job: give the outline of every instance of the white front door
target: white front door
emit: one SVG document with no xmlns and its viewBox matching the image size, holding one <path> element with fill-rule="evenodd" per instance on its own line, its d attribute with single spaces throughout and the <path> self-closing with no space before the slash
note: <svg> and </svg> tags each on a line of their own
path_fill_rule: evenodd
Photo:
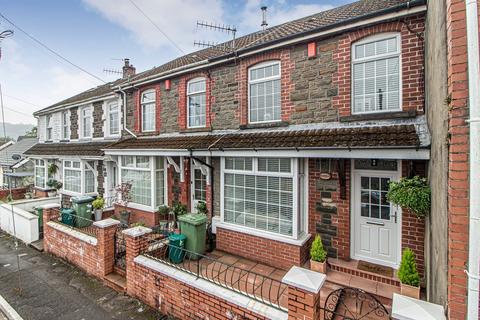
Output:
<svg viewBox="0 0 480 320">
<path fill-rule="evenodd" d="M 354 258 L 392 267 L 397 267 L 399 260 L 401 224 L 400 221 L 400 210 L 395 206 L 389 203 L 386 198 L 389 182 L 399 178 L 397 172 L 356 170 L 354 172 L 353 189 L 353 222 Z"/>
<path fill-rule="evenodd" d="M 195 166 L 192 162 L 191 181 L 191 193 L 192 197 L 191 206 L 191 212 L 196 213 L 197 211 L 197 206 L 199 202 L 206 202 L 207 177 L 208 173 L 205 175 L 200 166 Z"/>
</svg>

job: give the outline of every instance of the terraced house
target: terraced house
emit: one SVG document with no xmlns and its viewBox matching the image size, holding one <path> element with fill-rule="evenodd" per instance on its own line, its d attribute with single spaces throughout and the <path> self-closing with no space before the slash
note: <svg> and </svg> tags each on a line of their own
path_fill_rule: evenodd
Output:
<svg viewBox="0 0 480 320">
<path fill-rule="evenodd" d="M 246 35 L 230 42 L 188 54 L 136 75 L 127 61 L 124 78 L 83 93 L 37 112 L 40 143 L 27 152 L 35 162 L 35 182 L 39 195 L 44 190 L 48 163 L 59 163 L 64 204 L 72 195 L 85 194 L 115 196 L 114 186 L 131 182 L 130 222 L 141 222 L 150 227 L 159 225 L 158 207 L 181 202 L 193 213 L 200 202 L 206 204 L 217 250 L 284 270 L 307 263 L 313 237 L 319 234 L 328 253 L 329 271 L 326 282 L 341 286 L 357 287 L 373 294 L 388 304 L 399 289 L 399 280 L 394 274 L 369 272 L 361 264 L 398 270 L 403 249 L 410 248 L 415 254 L 426 299 L 449 308 L 450 319 L 463 319 L 466 311 L 465 279 L 460 261 L 453 266 L 452 240 L 457 234 L 447 221 L 456 208 L 443 206 L 454 183 L 441 178 L 449 159 L 446 149 L 448 111 L 442 107 L 447 94 L 447 59 L 446 47 L 438 35 L 453 37 L 445 28 L 445 22 L 452 18 L 443 3 L 429 2 L 422 0 L 363 0 Z M 423 219 L 390 203 L 386 197 L 390 182 L 412 176 L 424 176 L 433 181 L 434 209 L 430 216 Z M 134 288 L 126 291 L 156 306 L 159 292 L 137 277 Z M 115 215 L 126 209 L 116 202 Z M 465 284 L 459 289 L 455 286 L 459 281 Z M 431 161 L 431 146 L 436 160 Z"/>
</svg>

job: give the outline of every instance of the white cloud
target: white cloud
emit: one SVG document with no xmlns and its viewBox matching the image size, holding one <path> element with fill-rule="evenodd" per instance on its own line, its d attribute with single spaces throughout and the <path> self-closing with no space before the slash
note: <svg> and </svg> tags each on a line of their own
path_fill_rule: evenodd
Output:
<svg viewBox="0 0 480 320">
<path fill-rule="evenodd" d="M 181 48 L 187 52 L 192 50 L 194 40 L 219 40 L 218 35 L 210 33 L 206 39 L 196 30 L 196 24 L 197 20 L 211 21 L 222 21 L 222 17 L 224 13 L 221 0 L 178 0 L 172 1 L 162 0 L 158 1 L 142 0 L 133 0 L 137 6 L 153 20 L 158 27 L 168 35 Z M 107 0 L 83 0 L 87 6 L 94 9 L 111 21 L 121 26 L 132 34 L 133 39 L 148 49 L 173 48 L 169 40 L 157 30 L 155 26 L 142 15 L 129 0 L 119 0 L 115 1 Z"/>
<path fill-rule="evenodd" d="M 70 71 L 62 67 L 57 66 L 50 69 L 48 73 L 51 80 L 49 81 L 48 86 L 45 90 L 48 94 L 50 102 L 46 104 L 46 105 L 55 103 L 86 90 L 95 86 L 90 78 L 80 71 Z M 96 84 L 100 85 L 101 83 Z"/>
<path fill-rule="evenodd" d="M 268 4 L 267 17 L 268 26 L 270 27 L 310 15 L 333 8 L 333 6 L 328 4 L 298 4 L 292 5 L 283 0 L 275 0 Z M 264 3 L 264 1 L 258 0 L 248 0 L 241 15 L 243 17 L 240 25 L 242 29 L 242 33 L 246 33 L 254 31 L 259 31 L 261 27 L 262 17 L 260 8 Z"/>
</svg>

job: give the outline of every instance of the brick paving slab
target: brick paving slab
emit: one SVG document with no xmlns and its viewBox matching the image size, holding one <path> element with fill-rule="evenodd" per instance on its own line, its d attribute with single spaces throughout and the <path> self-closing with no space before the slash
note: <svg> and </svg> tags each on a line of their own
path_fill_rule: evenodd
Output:
<svg viewBox="0 0 480 320">
<path fill-rule="evenodd" d="M 149 320 L 160 319 L 161 315 L 137 300 L 121 294 L 105 286 L 99 281 L 86 275 L 78 269 L 54 257 L 37 251 L 20 243 L 18 250 L 20 257 L 20 272 L 17 271 L 16 254 L 13 238 L 0 231 L 0 293 L 19 314 L 26 320 L 32 319 L 39 320 L 64 319 L 69 320 L 93 320 L 114 319 Z"/>
</svg>

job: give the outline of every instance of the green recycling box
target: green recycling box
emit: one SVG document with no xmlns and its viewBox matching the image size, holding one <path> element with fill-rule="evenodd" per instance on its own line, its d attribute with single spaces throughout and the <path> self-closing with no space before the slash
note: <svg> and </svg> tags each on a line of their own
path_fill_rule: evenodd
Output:
<svg viewBox="0 0 480 320">
<path fill-rule="evenodd" d="M 207 216 L 203 214 L 186 214 L 178 217 L 180 224 L 181 233 L 186 236 L 186 241 L 185 248 L 189 251 L 201 255 L 205 253 L 206 241 L 206 228 Z M 195 260 L 201 257 L 198 256 L 192 255 L 191 259 Z"/>
<path fill-rule="evenodd" d="M 90 196 L 78 196 L 72 198 L 73 208 L 76 213 L 77 217 L 75 226 L 79 228 L 88 226 L 92 224 L 92 203 L 94 198 Z"/>
<path fill-rule="evenodd" d="M 186 239 L 185 235 L 181 234 L 171 234 L 168 239 L 169 239 L 169 258 L 172 262 L 177 264 L 183 262 L 184 257 L 185 255 L 185 251 L 183 250 L 185 243 L 185 239 Z"/>
<path fill-rule="evenodd" d="M 75 227 L 75 212 L 73 209 L 69 208 L 62 208 L 61 211 L 61 219 L 62 223 L 73 227 L 74 225 Z"/>
</svg>

